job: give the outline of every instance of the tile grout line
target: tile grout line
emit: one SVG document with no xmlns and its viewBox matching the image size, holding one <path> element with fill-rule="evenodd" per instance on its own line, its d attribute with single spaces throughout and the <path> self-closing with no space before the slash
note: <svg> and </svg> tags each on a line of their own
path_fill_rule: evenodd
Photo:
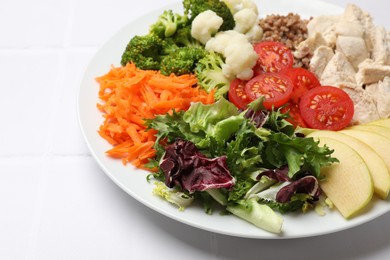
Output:
<svg viewBox="0 0 390 260">
<path fill-rule="evenodd" d="M 67 28 L 64 34 L 64 47 L 57 50 L 59 57 L 59 64 L 58 64 L 56 85 L 53 91 L 53 98 L 50 103 L 49 107 L 53 108 L 50 112 L 49 119 L 49 123 L 45 145 L 44 153 L 42 157 L 42 164 L 40 176 L 40 188 L 35 199 L 35 209 L 27 246 L 26 250 L 25 259 L 36 259 L 36 253 L 39 235 L 45 202 L 45 195 L 48 183 L 46 176 L 48 173 L 48 162 L 50 162 L 53 156 L 51 153 L 55 136 L 54 130 L 57 121 L 56 115 L 59 109 L 59 104 L 58 100 L 61 98 L 61 94 L 63 90 L 63 84 L 66 74 L 65 70 L 67 58 L 66 53 L 66 49 L 69 45 L 73 26 L 74 14 L 74 0 L 69 0 L 69 12 Z"/>
<path fill-rule="evenodd" d="M 210 250 L 215 258 L 215 259 L 219 259 L 218 254 L 219 256 L 219 251 L 218 238 L 216 233 L 210 233 L 209 238 L 209 240 Z"/>
<path fill-rule="evenodd" d="M 0 47 L 0 54 L 26 53 L 36 53 L 36 52 L 40 53 L 45 52 L 43 53 L 52 52 L 56 53 L 67 50 L 74 51 L 95 51 L 101 46 L 98 44 L 74 45 L 71 44 L 72 33 L 74 25 L 74 0 L 69 0 L 69 10 L 68 22 L 64 33 L 63 44 L 55 45 L 24 47 L 14 47 L 10 46 L 6 47 Z"/>
<path fill-rule="evenodd" d="M 65 47 L 66 46 L 56 46 L 58 47 L 51 46 L 35 48 L 10 48 L 0 47 L 0 54 L 25 54 L 44 53 L 57 53 L 59 52 L 68 50 L 69 51 L 96 51 L 99 47 L 99 45 L 77 45 L 71 46 L 73 45 L 69 44 Z"/>
<path fill-rule="evenodd" d="M 69 5 L 70 11 L 69 18 L 65 34 L 64 45 L 65 48 L 69 48 L 71 44 L 71 41 L 74 24 L 74 9 L 75 11 L 74 4 L 74 0 L 69 0 Z"/>
<path fill-rule="evenodd" d="M 53 129 L 54 131 L 56 120 L 56 114 L 58 110 L 58 100 L 60 96 L 60 89 L 62 85 L 58 83 L 61 82 L 64 77 L 64 71 L 66 58 L 64 53 L 60 51 L 59 55 L 59 59 L 58 68 L 56 73 L 57 81 L 56 79 L 57 84 L 52 91 L 54 93 L 50 96 L 54 97 L 51 101 L 48 107 L 52 108 L 49 115 L 49 122 L 47 130 L 47 136 L 46 136 L 44 152 L 41 159 L 41 164 L 40 181 L 39 190 L 35 199 L 35 208 L 32 225 L 30 231 L 28 247 L 27 247 L 25 259 L 35 259 L 35 255 L 37 244 L 37 239 L 39 235 L 40 230 L 43 211 L 45 200 L 45 196 L 47 185 L 47 178 L 46 178 L 48 167 L 48 162 L 50 162 L 52 158 L 51 152 L 53 144 L 53 139 L 55 135 Z"/>
<path fill-rule="evenodd" d="M 15 160 L 27 160 L 44 158 L 48 157 L 45 154 L 43 155 L 28 154 L 22 155 L 16 155 L 10 154 L 12 155 L 0 155 L 0 161 Z M 86 153 L 52 153 L 50 154 L 50 158 L 81 158 L 92 157 L 92 155 L 88 152 L 84 152 Z"/>
</svg>

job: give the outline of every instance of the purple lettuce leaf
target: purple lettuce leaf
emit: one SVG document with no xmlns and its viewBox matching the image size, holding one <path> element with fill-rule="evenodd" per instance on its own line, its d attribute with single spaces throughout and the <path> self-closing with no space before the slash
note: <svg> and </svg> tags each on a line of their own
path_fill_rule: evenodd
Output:
<svg viewBox="0 0 390 260">
<path fill-rule="evenodd" d="M 302 193 L 310 195 L 313 197 L 313 200 L 318 200 L 320 193 L 320 189 L 318 183 L 318 181 L 314 176 L 308 175 L 292 182 L 289 184 L 281 188 L 276 195 L 276 201 L 282 203 L 289 202 L 294 194 L 298 193 Z"/>
<path fill-rule="evenodd" d="M 230 189 L 234 186 L 234 179 L 231 175 L 227 167 L 226 156 L 217 157 L 212 159 L 208 158 L 200 152 L 191 141 L 178 140 L 171 144 L 165 147 L 166 151 L 160 162 L 160 168 L 163 172 L 165 176 L 165 184 L 169 187 L 173 187 L 178 184 L 183 190 L 186 190 L 192 193 L 196 191 L 203 191 L 209 189 L 225 188 Z"/>
</svg>

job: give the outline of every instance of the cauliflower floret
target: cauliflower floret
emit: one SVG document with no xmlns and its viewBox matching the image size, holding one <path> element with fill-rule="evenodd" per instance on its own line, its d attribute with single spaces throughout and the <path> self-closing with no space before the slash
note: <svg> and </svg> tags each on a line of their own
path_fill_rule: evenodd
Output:
<svg viewBox="0 0 390 260">
<path fill-rule="evenodd" d="M 235 30 L 246 35 L 249 41 L 253 43 L 254 42 L 260 41 L 263 35 L 263 31 L 258 22 L 258 16 L 259 14 L 257 6 L 252 0 L 223 0 L 229 8 L 233 15 L 236 24 L 234 30 Z"/>
<path fill-rule="evenodd" d="M 259 42 L 263 37 L 263 30 L 261 26 L 259 25 L 254 25 L 249 31 L 244 34 L 251 43 Z"/>
<path fill-rule="evenodd" d="M 234 14 L 234 19 L 236 24 L 234 28 L 234 30 L 244 34 L 249 31 L 254 24 L 258 22 L 258 17 L 254 11 L 248 8 L 246 8 L 241 10 Z"/>
<path fill-rule="evenodd" d="M 258 22 L 258 15 L 252 10 L 254 9 L 244 8 L 234 14 L 234 19 L 236 24 L 234 30 L 239 32 L 245 34 L 250 42 L 255 42 L 260 41 L 263 35 L 263 31 Z"/>
<path fill-rule="evenodd" d="M 218 30 L 221 26 L 223 22 L 223 19 L 217 15 L 214 11 L 208 10 L 203 12 L 196 16 L 192 23 L 191 33 L 192 37 L 199 41 L 203 44 L 206 44 L 207 41 L 212 38 L 212 37 Z"/>
<path fill-rule="evenodd" d="M 251 0 L 223 0 L 228 7 L 232 13 L 233 15 L 239 11 L 243 9 L 252 9 L 255 13 L 257 17 L 258 15 L 258 9 L 256 3 Z"/>
<path fill-rule="evenodd" d="M 205 47 L 207 51 L 212 51 L 220 53 L 225 57 L 225 63 L 222 67 L 222 71 L 225 76 L 231 79 L 235 77 L 244 80 L 248 80 L 253 76 L 253 72 L 252 68 L 255 66 L 258 56 L 254 50 L 252 44 L 248 40 L 246 36 L 236 31 L 231 30 L 217 33 L 216 35 L 207 42 Z"/>
</svg>

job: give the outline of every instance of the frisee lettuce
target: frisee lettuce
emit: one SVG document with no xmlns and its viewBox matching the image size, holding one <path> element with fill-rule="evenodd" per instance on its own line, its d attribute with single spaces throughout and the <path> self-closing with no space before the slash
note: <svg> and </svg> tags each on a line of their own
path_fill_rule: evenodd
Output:
<svg viewBox="0 0 390 260">
<path fill-rule="evenodd" d="M 279 168 L 287 164 L 289 169 L 289 177 L 293 179 L 300 174 L 308 172 L 320 179 L 320 168 L 338 160 L 331 157 L 333 151 L 326 147 L 322 147 L 312 138 L 295 137 L 292 125 L 285 120 L 285 115 L 278 110 L 271 112 L 263 126 L 258 128 L 248 119 L 244 116 L 246 111 L 241 112 L 231 103 L 224 99 L 222 99 L 208 106 L 200 103 L 193 103 L 187 111 L 161 115 L 147 121 L 147 127 L 157 130 L 157 139 L 155 146 L 157 153 L 156 161 L 160 160 L 164 151 L 163 140 L 170 143 L 178 139 L 190 140 L 204 155 L 213 157 L 226 155 L 229 169 L 232 175 L 244 181 L 255 171 L 261 168 Z M 260 105 L 256 103 L 248 109 L 261 109 Z"/>
<path fill-rule="evenodd" d="M 261 99 L 252 102 L 247 110 L 241 112 L 230 102 L 222 98 L 214 104 L 206 105 L 199 103 L 193 103 L 187 111 L 178 112 L 174 111 L 170 114 L 160 115 L 153 119 L 147 120 L 147 127 L 157 130 L 157 140 L 155 144 L 157 155 L 152 165 L 157 166 L 164 153 L 166 145 L 180 139 L 186 140 L 194 143 L 201 153 L 211 158 L 222 156 L 226 156 L 228 169 L 236 182 L 232 189 L 218 189 L 208 192 L 206 189 L 204 196 L 195 196 L 204 201 L 206 212 L 211 213 L 210 197 L 227 208 L 231 212 L 253 223 L 254 219 L 253 212 L 250 208 L 255 207 L 259 212 L 267 209 L 257 206 L 261 204 L 269 204 L 270 207 L 283 213 L 296 210 L 307 206 L 311 196 L 294 195 L 294 199 L 289 203 L 281 203 L 261 199 L 257 202 L 248 196 L 261 181 L 254 179 L 253 175 L 263 169 L 275 169 L 287 166 L 288 170 L 288 177 L 293 180 L 308 174 L 321 179 L 320 168 L 338 161 L 330 155 L 334 152 L 327 147 L 322 147 L 312 138 L 303 138 L 295 135 L 294 127 L 285 120 L 286 116 L 278 110 L 266 111 L 262 106 Z M 154 176 L 164 182 L 164 175 L 160 172 Z M 273 214 L 267 213 L 266 215 L 273 216 Z"/>
</svg>

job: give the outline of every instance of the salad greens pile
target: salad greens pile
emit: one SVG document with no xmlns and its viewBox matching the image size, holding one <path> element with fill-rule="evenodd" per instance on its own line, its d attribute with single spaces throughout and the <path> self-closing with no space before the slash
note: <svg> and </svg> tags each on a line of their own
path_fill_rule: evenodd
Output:
<svg viewBox="0 0 390 260">
<path fill-rule="evenodd" d="M 214 201 L 223 206 L 227 211 L 247 220 L 264 229 L 274 231 L 279 229 L 272 225 L 281 225 L 279 218 L 271 209 L 285 213 L 307 208 L 319 199 L 318 179 L 322 178 L 320 168 L 338 160 L 331 157 L 332 150 L 320 146 L 311 138 L 306 138 L 296 135 L 293 126 L 285 120 L 286 115 L 277 110 L 268 111 L 262 107 L 262 99 L 252 102 L 244 112 L 239 110 L 231 103 L 223 98 L 210 106 L 194 102 L 188 110 L 158 116 L 147 121 L 147 126 L 158 131 L 155 146 L 157 157 L 149 163 L 149 167 L 159 167 L 159 172 L 152 175 L 159 181 L 154 192 L 171 201 L 178 196 L 186 200 L 173 200 L 180 208 L 187 207 L 190 197 L 203 201 L 207 213 L 212 213 Z M 268 219 L 257 223 L 265 213 Z M 161 183 L 165 183 L 166 188 L 161 190 Z"/>
<path fill-rule="evenodd" d="M 155 143 L 156 157 L 145 166 L 159 171 L 148 176 L 155 179 L 156 186 L 153 193 L 176 205 L 182 210 L 187 207 L 195 200 L 201 201 L 206 212 L 210 214 L 217 208 L 223 207 L 223 212 L 231 213 L 271 232 L 280 233 L 283 220 L 276 212 L 285 213 L 309 208 L 319 199 L 320 191 L 317 181 L 322 178 L 320 169 L 338 160 L 331 157 L 333 151 L 326 147 L 321 147 L 311 138 L 306 138 L 297 134 L 293 126 L 285 120 L 287 116 L 279 109 L 265 110 L 262 97 L 250 103 L 245 111 L 240 110 L 225 98 L 231 82 L 222 72 L 224 57 L 217 53 L 207 51 L 202 44 L 191 36 L 191 22 L 201 11 L 212 10 L 223 18 L 223 25 L 219 30 L 232 30 L 235 26 L 234 18 L 229 8 L 223 1 L 215 0 L 196 1 L 192 0 L 183 0 L 184 14 L 173 13 L 170 9 L 161 14 L 156 22 L 150 26 L 149 34 L 133 37 L 128 44 L 122 56 L 121 64 L 134 63 L 139 69 L 158 70 L 164 75 L 194 73 L 198 79 L 198 84 L 207 91 L 215 90 L 216 103 L 209 105 L 193 102 L 188 110 L 159 115 L 146 121 L 147 128 L 157 130 L 157 139 Z"/>
</svg>

